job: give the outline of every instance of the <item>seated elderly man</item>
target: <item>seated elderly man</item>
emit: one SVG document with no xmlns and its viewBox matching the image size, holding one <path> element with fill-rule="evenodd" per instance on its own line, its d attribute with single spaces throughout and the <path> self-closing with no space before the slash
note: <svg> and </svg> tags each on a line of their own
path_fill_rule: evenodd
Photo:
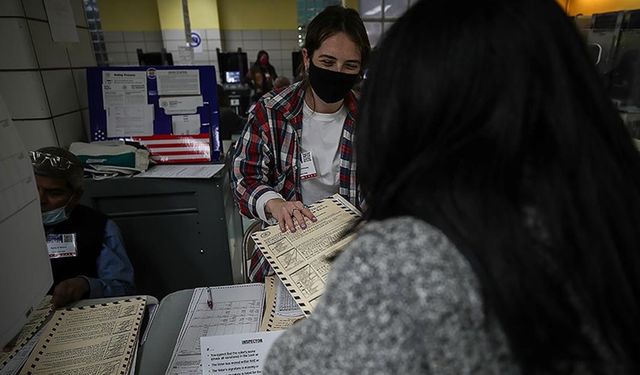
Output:
<svg viewBox="0 0 640 375">
<path fill-rule="evenodd" d="M 30 153 L 39 193 L 43 220 L 54 278 L 52 302 L 57 308 L 84 298 L 96 298 L 128 295 L 134 293 L 133 268 L 126 253 L 119 230 L 115 223 L 104 215 L 88 207 L 77 204 L 83 192 L 83 168 L 79 159 L 69 151 L 56 147 L 46 147 Z"/>
</svg>

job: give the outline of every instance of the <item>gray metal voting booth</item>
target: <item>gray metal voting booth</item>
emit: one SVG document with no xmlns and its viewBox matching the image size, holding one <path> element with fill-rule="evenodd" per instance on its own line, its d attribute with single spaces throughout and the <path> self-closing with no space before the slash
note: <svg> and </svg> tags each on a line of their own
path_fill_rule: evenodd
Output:
<svg viewBox="0 0 640 375">
<path fill-rule="evenodd" d="M 241 218 L 234 204 L 229 184 L 228 165 L 209 179 L 152 178 L 119 178 L 96 181 L 85 179 L 85 191 L 81 203 L 99 210 L 117 223 L 122 233 L 127 251 L 134 267 L 137 292 L 161 298 L 174 291 L 195 287 L 225 285 L 241 282 L 243 277 L 241 268 L 242 260 L 241 242 L 242 238 Z"/>
</svg>

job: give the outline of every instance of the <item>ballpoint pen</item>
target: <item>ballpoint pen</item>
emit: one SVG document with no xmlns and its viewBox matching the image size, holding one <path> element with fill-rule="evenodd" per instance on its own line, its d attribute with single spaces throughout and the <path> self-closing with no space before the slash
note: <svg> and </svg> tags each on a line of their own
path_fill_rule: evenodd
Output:
<svg viewBox="0 0 640 375">
<path fill-rule="evenodd" d="M 212 310 L 213 308 L 213 302 L 211 288 L 209 287 L 207 287 L 208 296 L 207 300 L 207 304 L 210 309 Z"/>
</svg>

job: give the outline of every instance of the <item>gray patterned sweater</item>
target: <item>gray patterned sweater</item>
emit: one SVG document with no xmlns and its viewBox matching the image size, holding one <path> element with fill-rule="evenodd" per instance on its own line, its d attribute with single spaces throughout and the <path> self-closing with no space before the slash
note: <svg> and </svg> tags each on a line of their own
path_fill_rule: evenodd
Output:
<svg viewBox="0 0 640 375">
<path fill-rule="evenodd" d="M 363 227 L 358 236 L 338 258 L 332 267 L 323 299 L 309 318 L 293 326 L 279 338 L 272 348 L 265 363 L 264 374 L 515 374 L 520 373 L 511 357 L 504 334 L 493 317 L 485 315 L 478 282 L 469 264 L 452 243 L 437 229 L 420 220 L 404 217 L 369 223 Z"/>
</svg>

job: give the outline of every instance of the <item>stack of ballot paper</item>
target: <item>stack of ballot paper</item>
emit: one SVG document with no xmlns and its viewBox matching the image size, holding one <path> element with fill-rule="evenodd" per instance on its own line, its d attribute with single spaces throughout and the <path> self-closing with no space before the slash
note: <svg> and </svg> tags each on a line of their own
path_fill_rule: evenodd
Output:
<svg viewBox="0 0 640 375">
<path fill-rule="evenodd" d="M 324 292 L 326 280 L 331 264 L 331 258 L 344 248 L 353 238 L 353 234 L 345 235 L 362 214 L 340 195 L 336 194 L 313 204 L 309 207 L 318 220 L 314 222 L 309 221 L 306 229 L 293 232 L 281 232 L 279 226 L 273 226 L 266 229 L 252 234 L 257 247 L 262 253 L 286 288 L 291 294 L 305 315 L 310 314 Z"/>
<path fill-rule="evenodd" d="M 134 370 L 141 324 L 144 315 L 146 300 L 143 296 L 107 303 L 57 310 L 39 333 L 30 355 L 22 367 L 21 374 L 127 374 Z"/>
</svg>

